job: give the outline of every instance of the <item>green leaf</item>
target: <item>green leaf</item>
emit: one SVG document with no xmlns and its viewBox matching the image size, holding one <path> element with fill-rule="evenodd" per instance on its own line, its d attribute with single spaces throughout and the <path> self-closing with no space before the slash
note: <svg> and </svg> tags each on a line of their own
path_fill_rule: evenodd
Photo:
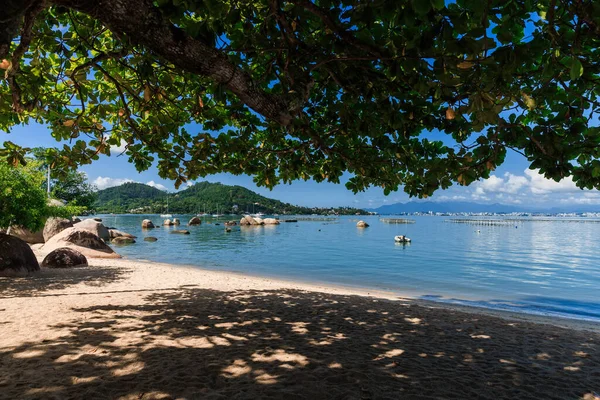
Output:
<svg viewBox="0 0 600 400">
<path fill-rule="evenodd" d="M 432 7 L 436 10 L 440 10 L 444 9 L 445 5 L 445 0 L 430 0 Z"/>
<path fill-rule="evenodd" d="M 571 65 L 570 74 L 570 76 L 571 80 L 575 80 L 582 76 L 583 72 L 583 67 L 581 63 L 578 58 L 573 58 Z"/>
</svg>

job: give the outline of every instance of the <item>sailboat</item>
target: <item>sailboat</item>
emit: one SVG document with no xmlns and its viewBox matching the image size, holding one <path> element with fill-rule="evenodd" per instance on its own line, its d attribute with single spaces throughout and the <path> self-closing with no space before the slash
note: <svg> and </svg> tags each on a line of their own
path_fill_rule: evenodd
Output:
<svg viewBox="0 0 600 400">
<path fill-rule="evenodd" d="M 204 203 L 203 207 L 204 205 L 204 212 L 201 214 L 197 214 L 197 216 L 205 216 L 205 217 L 210 215 L 211 214 L 206 213 L 206 206 Z"/>
<path fill-rule="evenodd" d="M 218 210 L 219 208 L 217 204 L 217 213 L 212 215 L 214 217 L 218 217 L 216 218 L 223 216 L 223 214 L 219 214 Z"/>
<path fill-rule="evenodd" d="M 167 201 L 166 210 L 166 214 L 161 214 L 160 217 L 163 218 L 171 218 L 173 217 L 172 214 L 169 214 L 169 208 L 168 201 L 169 199 L 167 194 Z"/>
</svg>

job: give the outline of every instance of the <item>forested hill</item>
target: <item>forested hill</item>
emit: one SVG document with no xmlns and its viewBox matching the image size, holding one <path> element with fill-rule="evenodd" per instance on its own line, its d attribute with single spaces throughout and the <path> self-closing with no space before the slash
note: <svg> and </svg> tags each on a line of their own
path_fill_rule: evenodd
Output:
<svg viewBox="0 0 600 400">
<path fill-rule="evenodd" d="M 98 199 L 95 205 L 96 213 L 125 213 L 129 212 L 146 213 L 166 213 L 167 197 L 169 212 L 181 214 L 188 213 L 196 214 L 205 212 L 210 214 L 219 213 L 223 214 L 236 213 L 254 213 L 262 212 L 266 214 L 308 214 L 329 212 L 331 208 L 319 209 L 296 206 L 273 199 L 267 198 L 241 186 L 230 186 L 219 183 L 200 182 L 182 191 L 170 194 L 144 184 L 136 183 L 128 183 L 98 191 Z M 365 211 L 351 208 L 335 208 L 338 213 L 345 214 L 363 213 Z"/>
</svg>

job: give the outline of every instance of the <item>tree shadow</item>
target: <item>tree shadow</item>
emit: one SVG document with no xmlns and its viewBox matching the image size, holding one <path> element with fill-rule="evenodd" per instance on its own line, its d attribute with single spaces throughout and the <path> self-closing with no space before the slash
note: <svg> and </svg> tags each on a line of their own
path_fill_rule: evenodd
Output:
<svg viewBox="0 0 600 400">
<path fill-rule="evenodd" d="M 74 285 L 81 284 L 92 287 L 101 287 L 122 279 L 130 272 L 124 268 L 104 267 L 95 267 L 85 267 L 58 269 L 50 268 L 42 268 L 39 272 L 23 277 L 0 277 L 0 298 L 23 297 L 27 297 L 49 295 L 54 291 L 62 290 Z"/>
<path fill-rule="evenodd" d="M 28 342 L 16 348 L 0 349 L 0 387 L 6 398 L 197 398 L 248 399 L 265 398 L 314 399 L 481 398 L 485 399 L 542 398 L 554 399 L 577 398 L 600 388 L 600 336 L 596 333 L 577 331 L 414 305 L 409 302 L 394 302 L 354 296 L 333 295 L 292 290 L 222 292 L 211 290 L 186 288 L 172 292 L 146 295 L 147 304 L 119 306 L 110 305 L 75 309 L 77 317 L 52 328 L 69 333 L 49 342 Z"/>
</svg>

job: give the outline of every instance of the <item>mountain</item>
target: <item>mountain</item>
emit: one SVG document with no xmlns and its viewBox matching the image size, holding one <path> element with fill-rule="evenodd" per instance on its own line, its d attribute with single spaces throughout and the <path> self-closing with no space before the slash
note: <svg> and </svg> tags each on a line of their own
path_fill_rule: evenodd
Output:
<svg viewBox="0 0 600 400">
<path fill-rule="evenodd" d="M 499 204 L 484 204 L 468 202 L 433 202 L 429 201 L 423 202 L 411 201 L 411 202 L 386 205 L 370 210 L 382 214 L 389 214 L 412 213 L 420 212 L 449 213 L 469 212 L 476 213 L 500 213 L 523 212 L 529 211 L 525 207 Z"/>
<path fill-rule="evenodd" d="M 153 213 L 166 213 L 168 199 L 168 212 L 182 214 L 211 213 L 256 213 L 261 212 L 267 214 L 309 214 L 316 213 L 320 214 L 330 212 L 331 208 L 311 208 L 298 206 L 265 197 L 241 186 L 231 186 L 218 183 L 200 182 L 180 192 L 170 194 L 144 184 L 136 183 L 128 183 L 98 191 L 98 198 L 95 204 L 96 211 L 100 213 L 122 213 L 126 212 Z M 366 211 L 352 208 L 338 208 L 334 211 L 344 214 L 364 213 Z"/>
</svg>

